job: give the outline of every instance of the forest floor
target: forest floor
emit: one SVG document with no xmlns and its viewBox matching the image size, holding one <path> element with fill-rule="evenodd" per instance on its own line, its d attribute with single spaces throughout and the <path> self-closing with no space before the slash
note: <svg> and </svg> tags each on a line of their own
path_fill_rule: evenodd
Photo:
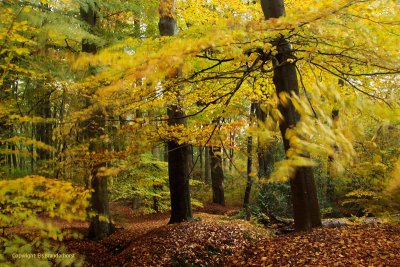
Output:
<svg viewBox="0 0 400 267">
<path fill-rule="evenodd" d="M 328 228 L 324 227 L 316 229 L 308 233 L 297 233 L 277 234 L 276 230 L 262 227 L 243 220 L 233 219 L 234 210 L 230 208 L 221 208 L 214 206 L 208 206 L 194 213 L 196 221 L 172 225 L 167 225 L 169 214 L 165 213 L 161 214 L 139 215 L 133 210 L 126 206 L 113 204 L 111 208 L 117 229 L 115 233 L 101 241 L 96 242 L 85 239 L 63 241 L 69 250 L 85 257 L 85 266 L 105 266 L 109 267 L 118 266 L 347 266 L 400 266 L 400 225 L 382 224 L 377 222 L 345 225 Z M 84 233 L 88 226 L 84 224 L 73 225 L 68 224 L 63 227 L 76 229 Z"/>
</svg>

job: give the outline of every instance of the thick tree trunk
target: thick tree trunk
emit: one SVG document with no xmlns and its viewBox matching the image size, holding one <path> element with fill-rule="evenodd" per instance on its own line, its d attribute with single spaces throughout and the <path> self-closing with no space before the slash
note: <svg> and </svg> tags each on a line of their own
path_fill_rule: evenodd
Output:
<svg viewBox="0 0 400 267">
<path fill-rule="evenodd" d="M 168 169 L 171 204 L 171 215 L 169 223 L 180 223 L 180 222 L 192 220 L 192 214 L 190 198 L 189 184 L 190 168 L 192 161 L 192 150 L 190 144 L 179 144 L 177 140 L 170 140 L 167 142 L 168 148 Z M 159 7 L 160 19 L 158 25 L 161 36 L 172 36 L 176 34 L 177 30 L 177 25 L 175 17 L 174 19 L 175 9 L 175 0 L 162 0 Z M 169 125 L 186 125 L 185 113 L 181 108 L 173 105 L 168 108 L 168 120 Z M 176 72 L 179 76 L 180 71 L 177 66 Z"/>
<path fill-rule="evenodd" d="M 108 177 L 102 174 L 102 168 L 107 167 L 101 156 L 96 159 L 96 155 L 91 170 L 91 187 L 93 191 L 91 195 L 91 211 L 95 213 L 91 219 L 88 234 L 88 238 L 94 240 L 99 240 L 104 238 L 111 234 L 115 231 L 115 228 L 111 221 L 110 208 L 109 210 L 108 187 Z M 95 111 L 90 120 L 89 129 L 89 135 L 93 138 L 100 137 L 101 133 L 100 129 L 104 129 L 105 125 L 105 117 L 100 109 Z M 90 141 L 89 150 L 92 153 L 104 153 L 105 145 L 94 139 Z"/>
<path fill-rule="evenodd" d="M 101 156 L 107 148 L 98 138 L 104 134 L 104 130 L 106 126 L 105 116 L 100 107 L 97 107 L 88 122 L 88 136 L 92 138 L 89 145 L 89 152 L 94 154 L 93 161 L 93 165 L 91 168 L 91 187 L 93 191 L 91 195 L 91 211 L 95 213 L 91 218 L 88 235 L 88 238 L 94 240 L 100 240 L 114 232 L 115 228 L 111 221 L 111 216 L 109 207 L 108 190 L 108 177 L 102 173 L 102 169 L 106 167 L 106 164 Z"/>
<path fill-rule="evenodd" d="M 290 180 L 295 228 L 298 231 L 309 231 L 313 227 L 321 226 L 321 220 L 319 207 L 313 173 L 312 167 L 300 167 L 295 170 L 294 177 Z M 296 69 L 293 63 L 289 63 L 287 60 L 293 58 L 291 50 L 292 50 L 290 43 L 285 38 L 279 38 L 275 43 L 278 53 L 275 57 L 273 82 L 276 88 L 276 92 L 278 96 L 282 93 L 290 94 L 293 93 L 298 94 L 299 88 L 297 78 Z M 280 124 L 280 129 L 283 139 L 286 153 L 290 147 L 290 143 L 286 136 L 287 129 L 294 127 L 300 119 L 299 113 L 295 109 L 292 103 L 285 104 L 279 103 L 278 108 L 284 119 Z M 278 18 L 285 15 L 284 3 L 283 0 L 261 0 L 262 8 L 266 19 L 274 18 Z"/>
<path fill-rule="evenodd" d="M 211 177 L 213 196 L 213 203 L 215 203 L 221 205 L 225 205 L 224 191 L 223 184 L 224 177 L 223 170 L 223 165 L 221 153 L 221 148 L 219 147 L 211 147 L 209 150 L 210 154 L 211 168 Z"/>
<path fill-rule="evenodd" d="M 111 221 L 111 217 L 109 208 L 108 189 L 108 177 L 102 174 L 102 170 L 106 165 L 101 156 L 99 157 L 94 156 L 94 161 L 91 170 L 91 187 L 93 191 L 91 195 L 91 212 L 95 213 L 91 217 L 88 234 L 88 238 L 94 240 L 99 240 L 113 233 L 115 228 Z M 93 155 L 104 153 L 106 146 L 98 138 L 103 135 L 106 127 L 105 115 L 100 107 L 98 106 L 94 108 L 90 118 L 85 122 L 87 127 L 84 132 L 88 135 L 84 138 L 90 138 L 89 148 L 89 152 L 95 154 Z M 95 28 L 97 15 L 95 3 L 87 8 L 80 7 L 81 18 L 91 26 Z M 97 45 L 87 40 L 82 40 L 82 52 L 92 53 L 96 53 L 97 49 Z"/>
<path fill-rule="evenodd" d="M 169 223 L 177 223 L 192 220 L 192 215 L 189 188 L 189 178 L 191 154 L 190 144 L 180 144 L 175 140 L 171 140 L 167 142 L 168 144 L 168 168 L 170 192 L 171 204 L 171 215 Z M 169 125 L 185 125 L 187 120 L 181 117 L 185 116 L 183 111 L 177 110 L 177 106 L 172 106 L 168 109 Z"/>
</svg>

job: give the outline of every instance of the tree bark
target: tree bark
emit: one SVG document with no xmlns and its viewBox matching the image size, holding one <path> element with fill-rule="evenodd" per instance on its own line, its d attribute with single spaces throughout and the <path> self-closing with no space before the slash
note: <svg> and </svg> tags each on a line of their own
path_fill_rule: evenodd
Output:
<svg viewBox="0 0 400 267">
<path fill-rule="evenodd" d="M 168 146 L 168 169 L 171 204 L 171 215 L 169 223 L 177 223 L 192 220 L 192 215 L 190 199 L 189 184 L 189 178 L 191 154 L 191 150 L 189 144 L 180 144 L 175 140 L 170 140 L 167 142 Z M 184 111 L 177 110 L 177 106 L 171 106 L 168 110 L 169 125 L 177 125 L 181 124 L 186 125 L 186 119 L 182 118 L 184 115 Z"/>
<path fill-rule="evenodd" d="M 309 231 L 311 228 L 321 226 L 321 219 L 312 167 L 300 167 L 295 170 L 294 178 L 293 176 L 290 181 L 295 228 L 296 231 Z M 282 93 L 286 93 L 290 95 L 299 93 L 299 89 L 296 70 L 294 63 L 288 62 L 288 59 L 293 59 L 292 48 L 289 42 L 283 38 L 275 40 L 278 53 L 275 57 L 274 64 L 274 70 L 273 81 L 276 88 L 276 92 L 278 96 Z M 283 138 L 284 146 L 286 153 L 290 148 L 290 143 L 286 136 L 287 130 L 295 126 L 300 119 L 300 115 L 295 109 L 290 101 L 285 105 L 280 101 L 278 108 L 284 119 L 280 124 L 280 130 Z M 274 18 L 278 18 L 285 15 L 284 0 L 261 0 L 262 8 L 266 19 Z"/>
<path fill-rule="evenodd" d="M 185 143 L 179 144 L 177 140 L 167 140 L 168 152 L 168 169 L 171 204 L 171 214 L 169 223 L 177 223 L 192 220 L 192 214 L 190 198 L 189 183 L 190 169 L 192 158 L 192 150 L 190 145 Z M 175 17 L 175 0 L 162 0 L 159 7 L 160 19 L 158 25 L 161 36 L 172 36 L 176 34 L 177 30 L 177 23 Z M 186 125 L 185 113 L 180 106 L 172 105 L 167 109 L 168 121 L 168 125 Z M 177 66 L 176 71 L 177 76 L 179 75 L 180 71 Z"/>
</svg>

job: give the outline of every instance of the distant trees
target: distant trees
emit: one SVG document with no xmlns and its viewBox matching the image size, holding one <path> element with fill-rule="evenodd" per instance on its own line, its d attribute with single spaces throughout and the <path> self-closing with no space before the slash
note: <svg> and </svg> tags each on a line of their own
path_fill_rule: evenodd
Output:
<svg viewBox="0 0 400 267">
<path fill-rule="evenodd" d="M 213 146 L 209 148 L 210 158 L 211 177 L 212 189 L 212 202 L 216 204 L 223 205 L 225 205 L 224 189 L 223 184 L 224 179 L 223 166 L 221 151 L 221 148 L 217 146 Z"/>
<path fill-rule="evenodd" d="M 125 185 L 117 199 L 129 200 L 142 198 L 147 206 L 150 200 L 153 210 L 164 210 L 166 197 L 171 199 L 171 224 L 192 219 L 189 177 L 204 177 L 204 184 L 194 187 L 207 192 L 192 192 L 219 204 L 229 204 L 234 197 L 249 208 L 255 193 L 267 194 L 272 184 L 268 181 L 290 181 L 296 230 L 308 230 L 320 224 L 319 204 L 327 211 L 333 204 L 354 202 L 356 207 L 376 207 L 375 202 L 361 201 L 373 196 L 373 200 L 387 201 L 386 194 L 397 191 L 394 172 L 399 165 L 396 143 L 399 125 L 398 80 L 398 30 L 400 18 L 394 11 L 395 1 L 380 2 L 376 1 L 309 1 L 301 5 L 294 2 L 285 7 L 284 1 L 261 0 L 261 6 L 251 1 L 145 1 L 1 1 L 0 44 L 0 155 L 1 175 L 9 179 L 34 173 L 93 187 L 92 202 L 94 215 L 89 235 L 97 240 L 112 232 L 108 203 L 108 185 Z M 167 146 L 161 150 L 167 153 L 170 194 L 166 190 L 165 165 L 159 165 L 160 144 Z M 282 141 L 286 157 L 275 151 Z M 192 159 L 192 146 L 198 147 L 197 159 Z M 318 204 L 314 178 L 318 182 L 320 203 Z M 251 104 L 253 118 L 249 124 L 248 108 Z M 153 150 L 155 158 L 142 157 Z M 290 195 L 286 184 L 282 194 Z M 146 178 L 138 173 L 145 168 Z M 215 128 L 215 118 L 222 119 Z M 386 189 L 389 183 L 394 183 L 391 190 Z M 370 9 L 371 2 L 377 11 Z"/>
</svg>

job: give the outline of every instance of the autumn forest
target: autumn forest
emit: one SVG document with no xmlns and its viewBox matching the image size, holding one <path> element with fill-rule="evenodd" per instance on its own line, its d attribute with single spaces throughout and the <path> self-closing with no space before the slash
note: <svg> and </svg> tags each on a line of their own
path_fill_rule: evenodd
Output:
<svg viewBox="0 0 400 267">
<path fill-rule="evenodd" d="M 324 266 L 400 266 L 400 10 L 398 0 L 229 0 L 0 0 L 0 266 Z"/>
</svg>

